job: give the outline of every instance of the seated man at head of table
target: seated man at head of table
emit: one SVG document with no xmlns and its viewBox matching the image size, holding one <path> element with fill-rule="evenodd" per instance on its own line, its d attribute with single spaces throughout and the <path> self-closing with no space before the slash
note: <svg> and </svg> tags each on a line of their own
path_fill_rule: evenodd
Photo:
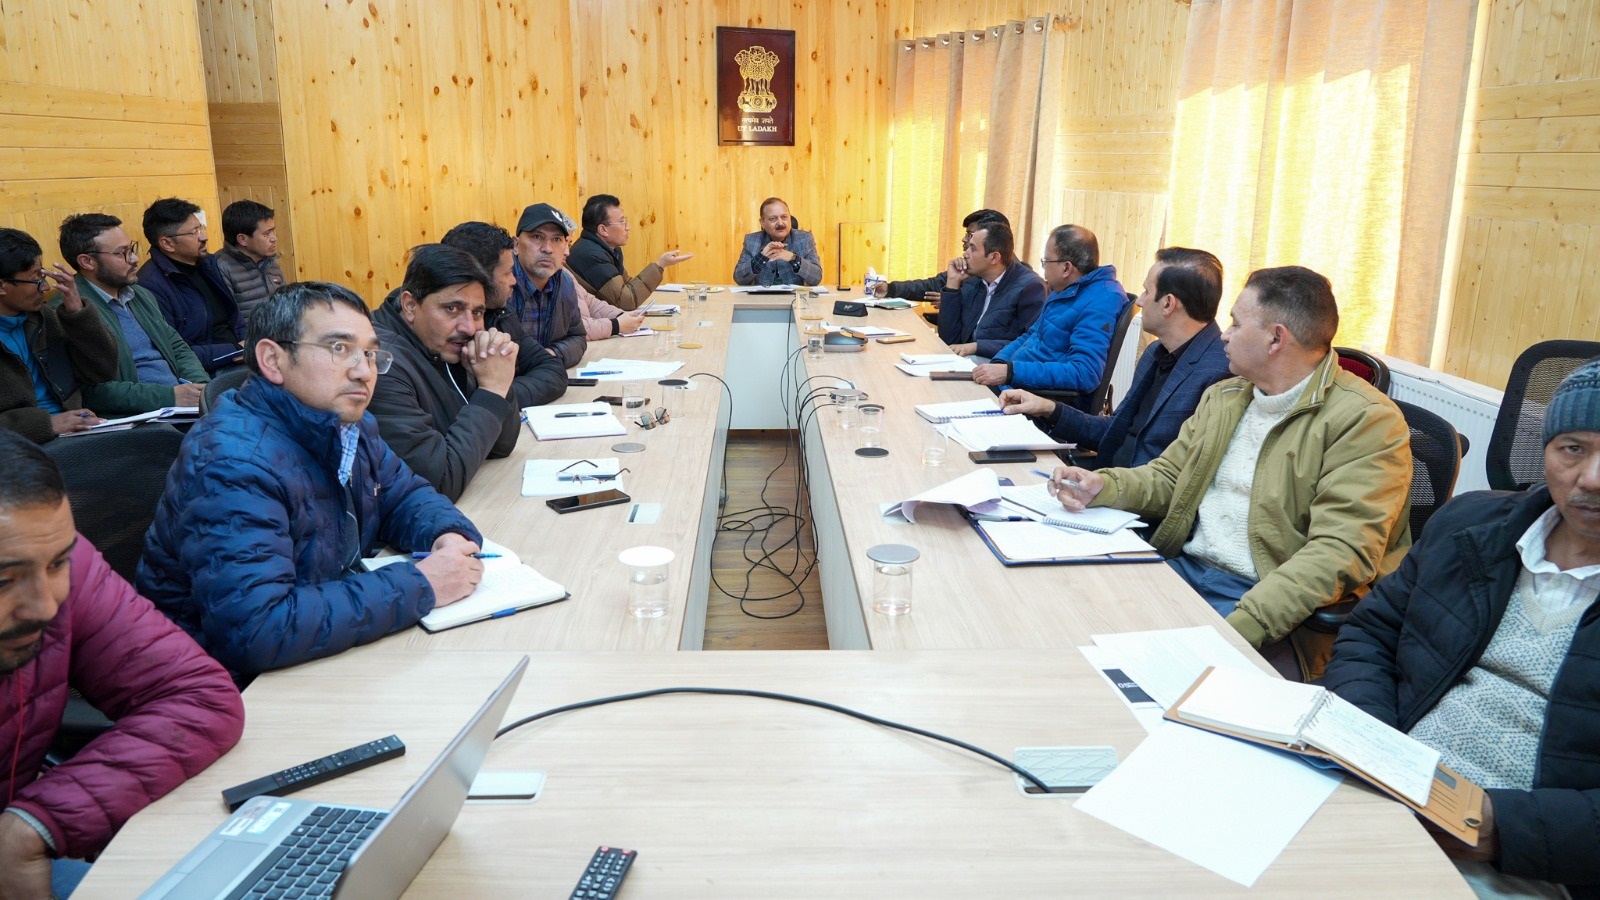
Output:
<svg viewBox="0 0 1600 900">
<path fill-rule="evenodd" d="M 483 327 L 487 296 L 495 290 L 488 276 L 468 253 L 442 244 L 426 244 L 413 248 L 403 281 L 373 314 L 373 323 L 386 350 L 395 356 L 390 371 L 379 377 L 370 407 L 384 441 L 416 472 L 452 501 L 458 499 L 486 459 L 506 457 L 514 450 L 520 431 L 520 412 L 512 390 L 519 347 L 504 333 Z"/>
<path fill-rule="evenodd" d="M 1000 402 L 1006 414 L 1027 414 L 1056 441 L 1075 444 L 1081 449 L 1096 451 L 1092 468 L 1140 466 L 1159 456 L 1176 437 L 1182 424 L 1192 415 L 1206 389 L 1230 375 L 1220 329 L 1215 319 L 1222 290 L 1223 270 L 1220 260 L 1206 251 L 1177 247 L 1159 249 L 1138 299 L 1143 330 L 1156 337 L 1139 361 L 1128 393 L 1111 416 L 1089 414 L 1066 404 L 1014 388 L 1001 392 Z"/>
<path fill-rule="evenodd" d="M 964 256 L 965 265 L 959 267 L 953 261 L 946 274 L 939 314 L 938 333 L 955 354 L 984 362 L 1026 330 L 1037 319 L 1046 295 L 1045 281 L 1015 257 L 1013 235 L 1008 225 L 997 221 L 979 223 L 967 238 Z"/>
<path fill-rule="evenodd" d="M 1487 790 L 1478 847 L 1472 849 L 1446 833 L 1434 835 L 1481 897 L 1551 897 L 1594 896 L 1600 886 L 1600 716 L 1595 715 L 1600 679 L 1600 621 L 1595 600 L 1600 589 L 1600 362 L 1591 361 L 1571 374 L 1552 397 L 1543 422 L 1545 483 L 1519 493 L 1481 491 L 1462 495 L 1437 511 L 1396 572 L 1381 581 L 1356 608 L 1338 635 L 1322 684 L 1377 718 L 1440 751 L 1444 763 Z"/>
<path fill-rule="evenodd" d="M 66 896 L 88 868 L 82 860 L 99 853 L 130 817 L 208 766 L 238 741 L 245 721 L 241 697 L 225 671 L 112 570 L 88 540 L 77 534 L 59 468 L 41 449 L 16 434 L 0 432 L 0 568 L 0 769 L 0 898 Z M 60 765 L 45 770 L 44 761 L 63 722 L 70 687 L 116 723 Z"/>
<path fill-rule="evenodd" d="M 527 206 L 520 217 L 514 243 L 515 265 L 513 269 L 514 287 L 509 307 L 518 318 L 523 332 L 546 348 L 546 352 L 560 359 L 565 369 L 578 365 L 587 349 L 587 339 L 576 291 L 576 281 L 569 275 L 561 277 L 574 223 L 563 213 L 546 202 Z"/>
<path fill-rule="evenodd" d="M 1231 371 L 1237 375 L 1209 388 L 1175 440 L 1156 460 L 1137 468 L 1057 469 L 1053 479 L 1064 507 L 1109 506 L 1161 520 L 1150 541 L 1192 588 L 1285 674 L 1314 678 L 1325 663 L 1332 639 L 1299 627 L 1318 607 L 1365 595 L 1378 578 L 1396 569 L 1409 546 L 1408 495 L 1412 472 L 1408 427 L 1396 405 L 1364 380 L 1341 369 L 1330 346 L 1338 325 L 1338 309 L 1329 280 L 1309 269 L 1293 266 L 1253 272 L 1232 308 L 1232 324 L 1223 336 Z"/>
<path fill-rule="evenodd" d="M 76 284 L 80 297 L 94 305 L 117 344 L 116 371 L 112 379 L 85 386 L 82 397 L 86 405 L 103 417 L 116 418 L 172 407 L 198 407 L 209 375 L 184 338 L 163 318 L 156 297 L 138 285 L 139 244 L 130 239 L 118 218 L 105 214 L 89 213 L 66 217 L 60 225 L 59 245 L 63 258 L 77 271 Z"/>
<path fill-rule="evenodd" d="M 745 236 L 740 256 L 733 273 L 734 283 L 747 286 L 802 285 L 814 286 L 821 283 L 822 271 L 816 243 L 812 233 L 794 228 L 787 204 L 779 198 L 769 196 L 759 207 L 760 231 Z"/>
<path fill-rule="evenodd" d="M 0 426 L 17 432 L 40 444 L 51 441 L 59 434 L 83 431 L 103 421 L 81 403 L 81 385 L 114 377 L 117 347 L 101 316 L 83 300 L 70 273 L 58 262 L 49 271 L 43 267 L 42 248 L 32 236 L 18 229 L 0 228 Z M 46 286 L 54 283 L 60 300 L 46 303 Z"/>
<path fill-rule="evenodd" d="M 996 389 L 1002 385 L 1030 390 L 1078 391 L 1082 397 L 1079 408 L 1093 413 L 1085 407 L 1104 374 L 1116 321 L 1129 301 L 1112 265 L 1099 265 L 1097 239 L 1091 231 L 1075 224 L 1056 227 L 1047 239 L 1041 270 L 1050 293 L 1037 318 L 1026 331 L 995 353 L 991 361 L 973 370 L 973 381 Z"/>
<path fill-rule="evenodd" d="M 454 227 L 441 238 L 441 243 L 465 251 L 489 274 L 492 289 L 487 297 L 483 325 L 485 329 L 495 329 L 506 333 L 517 344 L 516 372 L 512 386 L 518 408 L 547 404 L 561 397 L 567 389 L 566 372 L 562 361 L 525 333 L 518 318 L 507 307 L 515 287 L 513 240 L 502 227 L 482 222 L 465 222 Z"/>
<path fill-rule="evenodd" d="M 389 352 L 381 348 L 362 298 L 338 285 L 303 281 L 286 286 L 255 309 L 251 321 L 250 379 L 196 425 L 185 439 L 148 534 L 137 580 L 142 592 L 243 682 L 264 671 L 328 656 L 412 626 L 426 613 L 467 596 L 481 578 L 483 564 L 474 557 L 482 538 L 472 523 L 388 448 L 367 410 L 378 376 L 392 364 Z M 360 560 L 384 544 L 408 552 L 433 551 L 419 562 L 364 571 Z"/>
<path fill-rule="evenodd" d="M 597 194 L 587 199 L 581 212 L 582 232 L 572 245 L 567 267 L 583 288 L 606 303 L 621 310 L 635 310 L 647 304 L 650 296 L 661 285 L 666 269 L 692 258 L 693 254 L 669 249 L 643 268 L 638 275 L 630 277 L 624 266 L 622 249 L 629 239 L 631 226 L 618 197 L 607 194 Z"/>
<path fill-rule="evenodd" d="M 928 278 L 897 281 L 877 282 L 874 287 L 874 296 L 878 298 L 890 298 L 917 301 L 940 302 L 947 285 L 946 272 L 940 272 Z M 963 244 L 983 222 L 998 221 L 1010 227 L 1009 219 L 1003 214 L 993 209 L 980 209 L 968 214 L 963 220 Z M 952 260 L 951 265 L 964 270 L 966 260 L 964 254 Z"/>
</svg>

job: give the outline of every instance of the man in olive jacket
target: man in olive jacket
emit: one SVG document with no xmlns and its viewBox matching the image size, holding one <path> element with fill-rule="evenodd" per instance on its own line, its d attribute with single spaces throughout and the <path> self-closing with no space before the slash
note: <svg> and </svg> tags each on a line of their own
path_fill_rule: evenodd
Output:
<svg viewBox="0 0 1600 900">
<path fill-rule="evenodd" d="M 1065 507 L 1111 506 L 1162 520 L 1150 540 L 1177 572 L 1245 638 L 1287 674 L 1316 678 L 1331 651 L 1331 638 L 1298 628 L 1318 607 L 1365 595 L 1375 580 L 1397 568 L 1409 545 L 1408 498 L 1412 469 L 1408 427 L 1396 405 L 1369 384 L 1340 368 L 1330 345 L 1338 323 L 1337 307 L 1327 278 L 1298 266 L 1253 272 L 1232 310 L 1232 324 L 1223 336 L 1233 377 L 1213 385 L 1163 455 L 1143 466 L 1090 471 L 1074 467 L 1059 468 L 1054 479 Z"/>
</svg>

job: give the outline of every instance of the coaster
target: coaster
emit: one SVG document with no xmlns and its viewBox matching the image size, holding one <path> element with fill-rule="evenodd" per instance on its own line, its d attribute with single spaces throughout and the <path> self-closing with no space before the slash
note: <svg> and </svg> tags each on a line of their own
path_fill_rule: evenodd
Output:
<svg viewBox="0 0 1600 900">
<path fill-rule="evenodd" d="M 614 445 L 610 448 L 613 452 L 624 453 L 635 453 L 642 452 L 647 448 L 644 444 L 636 442 L 625 442 Z"/>
<path fill-rule="evenodd" d="M 657 332 L 667 332 L 676 330 L 676 325 L 671 323 L 662 323 L 658 324 L 652 324 L 648 327 Z"/>
<path fill-rule="evenodd" d="M 703 345 L 698 342 L 681 342 L 678 346 L 679 349 L 700 349 Z"/>
<path fill-rule="evenodd" d="M 881 447 L 871 447 L 867 448 L 856 449 L 855 454 L 862 457 L 871 458 L 881 458 L 889 455 L 889 451 Z"/>
</svg>

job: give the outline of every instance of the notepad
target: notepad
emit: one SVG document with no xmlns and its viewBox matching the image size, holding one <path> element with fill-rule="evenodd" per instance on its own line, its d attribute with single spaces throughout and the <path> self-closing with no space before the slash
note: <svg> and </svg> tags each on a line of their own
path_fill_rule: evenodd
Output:
<svg viewBox="0 0 1600 900">
<path fill-rule="evenodd" d="M 489 619 L 506 617 L 519 612 L 568 599 L 570 595 L 564 588 L 523 563 L 509 548 L 486 539 L 481 546 L 484 554 L 496 554 L 496 558 L 483 559 L 484 570 L 482 580 L 470 595 L 449 605 L 436 608 L 418 622 L 425 631 L 434 633 Z M 369 572 L 390 564 L 412 561 L 409 555 L 401 554 L 364 559 L 363 563 Z"/>
<path fill-rule="evenodd" d="M 1106 507 L 1091 508 L 1078 512 L 1067 511 L 1049 490 L 1047 482 L 1024 486 L 1001 486 L 1001 498 L 1043 516 L 1040 521 L 1051 526 L 1101 534 L 1110 534 L 1127 528 L 1140 522 L 1137 514 Z"/>
<path fill-rule="evenodd" d="M 525 420 L 536 438 L 541 441 L 603 436 L 618 436 L 627 434 L 626 428 L 616 416 L 609 405 L 601 402 L 562 404 L 528 407 L 523 410 Z"/>
<path fill-rule="evenodd" d="M 937 424 L 942 424 L 958 419 L 986 416 L 999 416 L 1004 415 L 992 397 L 974 400 L 915 405 L 914 410 L 919 416 L 928 421 Z"/>
<path fill-rule="evenodd" d="M 196 421 L 201 414 L 198 406 L 176 406 L 163 408 L 116 419 L 107 420 L 84 431 L 64 433 L 58 437 L 68 437 L 102 432 L 128 430 L 136 425 L 149 421 L 158 421 L 170 423 L 186 423 Z"/>
<path fill-rule="evenodd" d="M 947 435 L 971 451 L 1018 450 L 1053 450 L 1072 446 L 1053 440 L 1024 415 L 991 415 L 957 417 L 938 427 Z"/>
<path fill-rule="evenodd" d="M 1078 562 L 1131 560 L 1155 562 L 1160 561 L 1160 555 L 1136 534 L 1126 530 L 1105 534 L 1059 529 L 1038 522 L 978 521 L 974 524 L 1003 563 Z"/>
</svg>

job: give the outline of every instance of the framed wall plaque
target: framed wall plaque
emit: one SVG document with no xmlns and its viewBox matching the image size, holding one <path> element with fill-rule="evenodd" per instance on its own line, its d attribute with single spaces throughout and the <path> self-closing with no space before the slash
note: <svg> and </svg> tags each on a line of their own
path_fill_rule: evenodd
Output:
<svg viewBox="0 0 1600 900">
<path fill-rule="evenodd" d="M 784 30 L 718 27 L 716 31 L 716 51 L 718 106 L 718 145 L 759 145 L 794 146 L 795 31 Z"/>
</svg>

